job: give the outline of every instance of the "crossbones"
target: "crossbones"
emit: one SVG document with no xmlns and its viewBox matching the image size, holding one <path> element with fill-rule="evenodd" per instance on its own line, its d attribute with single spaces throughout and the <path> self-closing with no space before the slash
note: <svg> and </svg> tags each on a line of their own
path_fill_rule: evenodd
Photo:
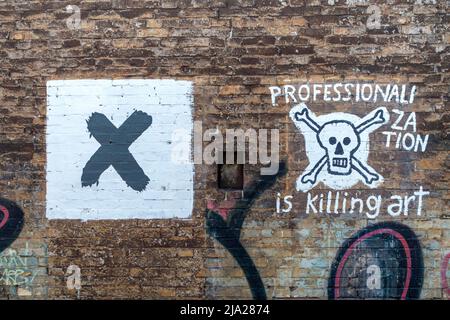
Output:
<svg viewBox="0 0 450 320">
<path fill-rule="evenodd" d="M 350 175 L 353 169 L 362 176 L 366 184 L 370 185 L 380 179 L 380 175 L 372 171 L 361 161 L 355 155 L 355 153 L 361 145 L 361 133 L 372 128 L 368 133 L 372 131 L 389 120 L 389 115 L 386 108 L 382 107 L 377 109 L 355 123 L 345 120 L 334 120 L 326 122 L 321 125 L 310 116 L 310 109 L 303 103 L 294 107 L 290 112 L 290 116 L 298 128 L 300 122 L 304 122 L 316 135 L 317 140 L 321 148 L 325 150 L 325 155 L 318 160 L 311 170 L 303 174 L 299 179 L 304 184 L 310 183 L 314 185 L 319 174 L 325 165 L 329 174 L 336 175 Z"/>
</svg>

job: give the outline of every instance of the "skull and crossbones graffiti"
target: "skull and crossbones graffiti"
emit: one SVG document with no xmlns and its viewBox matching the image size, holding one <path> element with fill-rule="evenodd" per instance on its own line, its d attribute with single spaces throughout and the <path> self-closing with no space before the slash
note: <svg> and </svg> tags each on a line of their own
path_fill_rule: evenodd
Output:
<svg viewBox="0 0 450 320">
<path fill-rule="evenodd" d="M 368 186 L 373 187 L 382 180 L 381 176 L 367 164 L 369 145 L 369 134 L 382 125 L 389 121 L 389 114 L 386 108 L 382 107 L 378 108 L 362 118 L 346 113 L 335 113 L 319 117 L 310 111 L 306 105 L 303 103 L 292 108 L 290 112 L 290 118 L 305 137 L 306 149 L 310 164 L 302 175 L 297 179 L 297 190 L 307 191 L 321 181 L 335 189 L 343 189 L 351 186 L 361 180 Z M 326 166 L 327 171 L 321 170 Z"/>
</svg>

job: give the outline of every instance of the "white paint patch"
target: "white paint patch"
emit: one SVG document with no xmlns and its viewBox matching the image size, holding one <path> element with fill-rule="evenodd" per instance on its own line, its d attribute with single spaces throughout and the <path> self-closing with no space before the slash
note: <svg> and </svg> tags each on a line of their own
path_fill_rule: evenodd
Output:
<svg viewBox="0 0 450 320">
<path fill-rule="evenodd" d="M 326 115 L 318 116 L 311 112 L 305 104 L 301 103 L 290 110 L 290 117 L 296 126 L 304 136 L 306 153 L 309 160 L 309 164 L 302 175 L 297 179 L 296 190 L 306 192 L 321 182 L 334 189 L 339 190 L 349 188 L 361 181 L 368 186 L 373 188 L 383 181 L 383 177 L 367 164 L 370 146 L 369 141 L 369 134 L 373 131 L 389 121 L 389 114 L 386 108 L 382 107 L 372 111 L 363 118 L 351 114 L 338 112 Z"/>
<path fill-rule="evenodd" d="M 90 220 L 115 219 L 190 218 L 193 207 L 193 181 L 194 169 L 192 161 L 180 163 L 171 162 L 172 144 L 172 134 L 176 129 L 183 128 L 192 135 L 193 126 L 192 109 L 192 81 L 160 80 L 130 80 L 60 80 L 47 82 L 47 200 L 46 215 L 48 219 L 75 219 Z M 142 192 L 131 189 L 112 166 L 102 173 L 97 184 L 82 187 L 81 178 L 84 167 L 101 145 L 97 140 L 90 136 L 86 121 L 95 112 L 103 114 L 117 129 L 137 110 L 152 116 L 152 124 L 127 148 L 150 181 Z M 186 143 L 185 149 L 191 152 L 191 136 L 176 143 Z"/>
</svg>

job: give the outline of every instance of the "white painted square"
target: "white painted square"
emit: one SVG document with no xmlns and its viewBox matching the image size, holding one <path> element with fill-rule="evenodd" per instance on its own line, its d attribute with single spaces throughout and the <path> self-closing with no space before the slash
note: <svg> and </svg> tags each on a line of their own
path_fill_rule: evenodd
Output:
<svg viewBox="0 0 450 320">
<path fill-rule="evenodd" d="M 188 81 L 164 80 L 129 80 L 59 80 L 47 82 L 47 173 L 46 213 L 47 219 L 78 219 L 85 220 L 118 219 L 187 218 L 191 217 L 193 206 L 193 183 L 194 167 L 191 160 L 184 163 L 171 161 L 173 133 L 182 129 L 190 136 L 175 142 L 179 148 L 181 144 L 191 154 L 191 137 L 193 128 L 192 107 L 192 83 Z M 98 185 L 82 187 L 81 181 L 82 171 L 87 162 L 101 145 L 89 133 L 86 121 L 94 112 L 103 113 L 118 129 L 135 110 L 143 111 L 152 117 L 152 124 L 128 149 L 150 180 L 145 190 L 138 192 L 127 186 L 111 165 L 100 177 Z"/>
</svg>

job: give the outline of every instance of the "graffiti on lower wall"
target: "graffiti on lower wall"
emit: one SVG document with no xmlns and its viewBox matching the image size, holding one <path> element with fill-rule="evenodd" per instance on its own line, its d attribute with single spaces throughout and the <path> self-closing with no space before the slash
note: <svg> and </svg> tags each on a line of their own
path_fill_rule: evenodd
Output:
<svg viewBox="0 0 450 320">
<path fill-rule="evenodd" d="M 11 286 L 21 286 L 28 289 L 32 284 L 38 272 L 38 258 L 34 255 L 27 242 L 24 248 L 18 252 L 17 250 L 9 249 L 0 255 L 0 271 L 1 275 L 0 280 L 0 284 Z"/>
<path fill-rule="evenodd" d="M 31 291 L 30 287 L 34 280 L 37 274 L 37 257 L 33 257 L 32 251 L 30 251 L 28 241 L 25 245 L 25 248 L 19 251 L 9 248 L 14 241 L 19 237 L 24 225 L 24 214 L 20 207 L 15 203 L 6 199 L 0 198 L 0 213 L 1 217 L 0 226 L 0 285 L 11 287 L 14 291 L 18 286 L 17 291 L 18 296 L 24 296 L 31 295 Z"/>
<path fill-rule="evenodd" d="M 46 218 L 51 219 L 78 219 L 85 220 L 118 219 L 187 218 L 191 217 L 193 206 L 193 186 L 194 166 L 192 161 L 178 162 L 172 161 L 172 150 L 175 143 L 189 155 L 191 155 L 193 87 L 190 81 L 135 79 L 120 80 L 55 80 L 47 82 L 47 192 Z M 172 133 L 182 127 L 187 136 L 179 141 L 174 141 Z"/>
<path fill-rule="evenodd" d="M 419 299 L 423 282 L 423 258 L 420 244 L 414 232 L 408 227 L 400 223 L 388 222 L 383 222 L 368 226 L 347 240 L 339 250 L 332 265 L 328 286 L 328 299 Z"/>
<path fill-rule="evenodd" d="M 0 252 L 2 252 L 12 244 L 17 238 L 21 232 L 24 224 L 24 214 L 20 207 L 15 203 L 11 201 L 6 199 L 0 198 L 0 212 L 1 216 L 0 227 Z"/>
<path fill-rule="evenodd" d="M 257 269 L 252 259 L 240 241 L 242 226 L 248 212 L 257 198 L 266 190 L 272 186 L 278 178 L 286 174 L 287 170 L 285 162 L 279 163 L 279 169 L 277 175 L 262 175 L 247 188 L 244 191 L 243 198 L 237 201 L 231 209 L 225 209 L 213 202 L 209 202 L 206 214 L 206 222 L 207 232 L 224 246 L 234 258 L 242 269 L 245 275 L 254 299 L 259 300 L 264 300 L 267 298 L 264 285 Z"/>
</svg>

